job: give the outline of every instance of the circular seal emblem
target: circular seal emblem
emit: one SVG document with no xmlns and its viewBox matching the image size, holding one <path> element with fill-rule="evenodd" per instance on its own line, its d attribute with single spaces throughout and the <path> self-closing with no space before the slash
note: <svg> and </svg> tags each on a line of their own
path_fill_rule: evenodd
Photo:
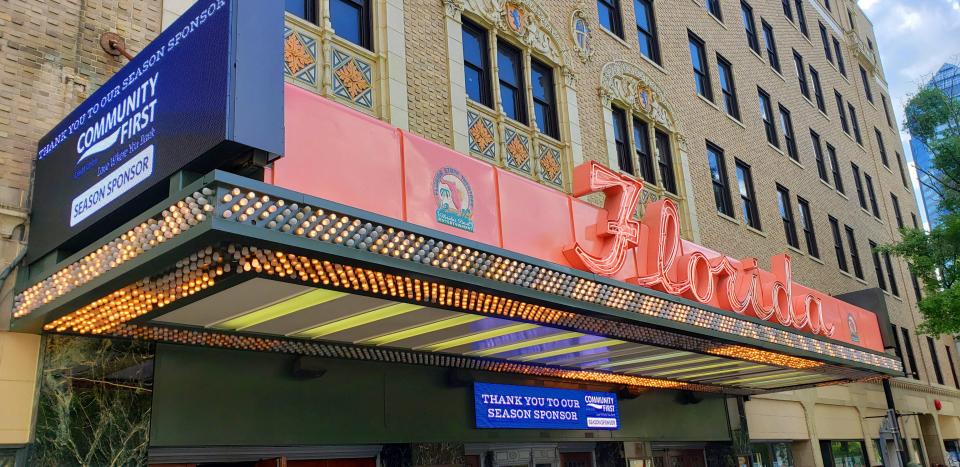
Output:
<svg viewBox="0 0 960 467">
<path fill-rule="evenodd" d="M 433 180 L 433 193 L 437 204 L 436 219 L 439 223 L 470 232 L 474 232 L 474 225 L 472 217 L 474 200 L 472 190 L 466 178 L 454 168 L 445 167 L 437 171 Z"/>
</svg>

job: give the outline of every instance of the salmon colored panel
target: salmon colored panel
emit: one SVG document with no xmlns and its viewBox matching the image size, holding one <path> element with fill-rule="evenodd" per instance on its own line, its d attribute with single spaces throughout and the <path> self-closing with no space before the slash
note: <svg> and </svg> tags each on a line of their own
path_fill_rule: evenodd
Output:
<svg viewBox="0 0 960 467">
<path fill-rule="evenodd" d="M 606 222 L 606 215 L 602 209 L 576 198 L 571 198 L 571 211 L 573 219 L 575 240 L 580 245 L 588 252 L 598 256 L 602 255 L 603 242 L 596 237 L 595 226 Z M 624 265 L 617 274 L 611 277 L 618 280 L 625 281 L 636 276 L 637 271 L 635 252 L 628 252 Z M 565 260 L 562 264 L 570 266 Z"/>
<path fill-rule="evenodd" d="M 500 223 L 497 203 L 496 176 L 494 168 L 490 165 L 461 154 L 446 147 L 406 132 L 401 132 L 403 137 L 406 205 L 406 221 L 460 237 L 500 247 Z"/>
<path fill-rule="evenodd" d="M 562 250 L 573 246 L 573 234 L 569 203 L 571 199 L 565 194 L 504 170 L 497 169 L 499 185 L 501 219 L 503 234 L 503 248 L 551 262 L 567 265 Z"/>
<path fill-rule="evenodd" d="M 274 162 L 272 184 L 397 219 L 402 219 L 402 166 L 399 131 L 391 126 L 312 93 L 288 84 L 285 88 L 285 156 Z"/>
</svg>

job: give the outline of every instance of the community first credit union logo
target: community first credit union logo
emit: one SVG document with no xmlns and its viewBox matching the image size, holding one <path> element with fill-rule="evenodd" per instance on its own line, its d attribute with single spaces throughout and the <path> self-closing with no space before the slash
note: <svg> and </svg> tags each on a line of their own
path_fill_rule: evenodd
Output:
<svg viewBox="0 0 960 467">
<path fill-rule="evenodd" d="M 73 178 L 78 178 L 95 169 L 99 181 L 71 201 L 70 226 L 73 227 L 150 177 L 154 170 L 154 144 L 141 148 L 155 137 L 154 123 L 157 104 L 157 85 L 160 73 L 154 73 L 128 93 L 116 100 L 116 104 L 80 134 L 77 140 L 77 160 Z M 112 155 L 101 161 L 100 154 Z"/>
<path fill-rule="evenodd" d="M 464 176 L 454 169 L 449 167 L 444 167 L 437 172 L 433 180 L 433 191 L 437 204 L 436 219 L 439 223 L 470 232 L 474 232 L 473 213 L 473 194 L 469 184 Z"/>
</svg>

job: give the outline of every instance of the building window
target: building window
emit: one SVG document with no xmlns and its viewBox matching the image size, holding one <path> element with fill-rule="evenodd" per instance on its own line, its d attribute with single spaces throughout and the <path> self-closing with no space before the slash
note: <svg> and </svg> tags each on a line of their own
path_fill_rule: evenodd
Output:
<svg viewBox="0 0 960 467">
<path fill-rule="evenodd" d="M 889 163 L 887 154 L 882 134 L 879 129 L 875 127 L 875 134 L 877 141 L 878 145 L 878 149 L 881 157 L 882 162 L 885 166 L 889 168 Z"/>
<path fill-rule="evenodd" d="M 904 365 L 904 372 L 909 375 L 911 372 L 904 357 L 904 353 L 900 337 L 900 331 L 896 325 L 891 324 L 892 331 L 892 335 L 894 340 L 895 346 L 895 355 L 903 361 Z"/>
<path fill-rule="evenodd" d="M 842 130 L 847 134 L 850 134 L 849 124 L 844 106 L 843 98 L 841 94 L 835 89 L 835 98 Z"/>
<path fill-rule="evenodd" d="M 768 24 L 765 20 L 761 20 L 767 55 L 771 67 L 779 73 L 781 72 L 781 68 L 777 51 L 774 33 L 771 25 Z"/>
<path fill-rule="evenodd" d="M 643 180 L 652 184 L 656 184 L 654 169 L 653 154 L 652 156 L 649 132 L 649 128 L 646 122 L 636 118 L 633 118 L 633 130 L 635 151 L 640 169 L 640 175 Z"/>
<path fill-rule="evenodd" d="M 785 144 L 788 156 L 795 161 L 799 161 L 799 157 L 793 127 L 791 114 L 784 106 L 780 105 L 779 108 L 781 127 L 784 137 Z"/>
<path fill-rule="evenodd" d="M 859 167 L 854 163 L 851 162 L 852 171 L 854 179 L 859 202 L 861 208 L 865 210 L 867 209 L 866 197 L 864 190 Z"/>
<path fill-rule="evenodd" d="M 884 261 L 887 271 L 887 276 L 892 294 L 895 296 L 899 297 L 899 290 L 897 282 L 895 276 L 893 268 L 892 259 L 889 252 L 883 252 Z"/>
<path fill-rule="evenodd" d="M 802 197 L 798 197 L 799 216 L 801 225 L 804 235 L 808 253 L 815 258 L 820 258 L 819 249 L 809 204 L 809 202 Z"/>
<path fill-rule="evenodd" d="M 904 227 L 901 211 L 898 198 L 895 194 L 891 192 L 890 194 L 893 207 L 897 224 L 899 229 L 903 229 Z"/>
<path fill-rule="evenodd" d="M 848 102 L 848 110 L 850 119 L 851 127 L 852 127 L 855 139 L 858 144 L 862 145 L 863 143 L 859 122 L 855 108 L 852 104 Z"/>
<path fill-rule="evenodd" d="M 760 466 L 781 466 L 786 467 L 795 465 L 794 459 L 792 453 L 791 443 L 787 442 L 765 442 L 761 443 L 751 443 L 750 448 L 752 455 L 753 463 L 749 465 Z"/>
<path fill-rule="evenodd" d="M 725 164 L 724 153 L 722 149 L 708 141 L 706 146 L 709 169 L 710 167 L 713 190 L 717 211 L 729 217 L 734 216 L 727 174 Z"/>
<path fill-rule="evenodd" d="M 953 381 L 956 388 L 960 389 L 960 378 L 959 380 L 954 362 L 953 353 L 951 350 L 950 346 L 945 346 L 945 351 L 948 358 L 948 361 Z"/>
<path fill-rule="evenodd" d="M 717 58 L 719 82 L 723 98 L 723 104 L 725 112 L 732 117 L 738 120 L 740 119 L 739 106 L 736 91 L 735 83 L 732 70 L 732 65 L 722 55 L 717 54 Z"/>
<path fill-rule="evenodd" d="M 710 80 L 709 68 L 706 56 L 704 41 L 688 30 L 689 50 L 693 69 L 696 93 L 713 102 L 712 86 Z"/>
<path fill-rule="evenodd" d="M 833 63 L 833 55 L 830 46 L 829 35 L 825 26 L 822 22 L 819 22 L 819 27 L 823 50 L 826 58 L 830 63 Z"/>
<path fill-rule="evenodd" d="M 316 24 L 317 22 L 316 2 L 313 0 L 285 0 L 285 9 L 286 11 L 311 23 Z"/>
<path fill-rule="evenodd" d="M 830 0 L 824 0 L 824 3 L 828 11 L 832 11 L 831 3 Z"/>
<path fill-rule="evenodd" d="M 632 175 L 636 175 L 630 153 L 628 135 L 626 112 L 620 108 L 614 107 L 612 110 L 614 133 L 614 138 L 616 149 L 618 166 L 621 171 L 628 173 Z"/>
<path fill-rule="evenodd" d="M 822 112 L 826 113 L 825 102 L 823 91 L 821 85 L 820 76 L 816 69 L 811 65 L 809 68 L 812 82 L 814 87 L 814 95 L 816 104 L 818 109 Z"/>
<path fill-rule="evenodd" d="M 910 188 L 907 177 L 904 167 L 903 162 L 903 158 L 899 152 L 895 152 L 895 157 L 897 161 L 900 176 L 902 183 L 905 188 L 909 190 Z"/>
<path fill-rule="evenodd" d="M 761 88 L 758 88 L 758 93 L 759 109 L 762 122 L 763 122 L 767 141 L 776 148 L 780 148 L 779 139 L 776 132 L 775 125 L 773 121 L 772 108 L 769 94 Z"/>
<path fill-rule="evenodd" d="M 842 50 L 839 42 L 836 37 L 832 37 L 832 40 L 838 68 L 842 75 L 846 77 L 846 71 L 844 59 L 842 54 Z"/>
<path fill-rule="evenodd" d="M 706 5 L 707 9 L 711 15 L 722 22 L 722 13 L 720 4 L 720 0 L 706 0 Z"/>
<path fill-rule="evenodd" d="M 814 153 L 820 179 L 825 182 L 829 182 L 825 163 L 820 135 L 811 129 L 810 130 L 811 142 Z"/>
<path fill-rule="evenodd" d="M 921 289 L 918 278 L 912 268 L 911 266 L 909 269 L 912 285 L 913 290 L 915 294 L 915 297 L 918 302 L 922 300 L 923 298 Z"/>
<path fill-rule="evenodd" d="M 760 230 L 761 226 L 758 209 L 756 202 L 751 170 L 750 166 L 739 160 L 735 160 L 737 180 L 743 218 L 747 225 L 755 229 Z"/>
<path fill-rule="evenodd" d="M 795 248 L 799 248 L 799 242 L 797 234 L 795 221 L 793 216 L 791 200 L 789 190 L 778 184 L 776 187 L 778 195 L 778 208 L 783 223 L 787 244 Z"/>
<path fill-rule="evenodd" d="M 883 290 L 887 291 L 887 285 L 884 276 L 880 256 L 876 249 L 877 245 L 874 241 L 869 241 L 869 246 L 875 271 L 878 286 Z"/>
<path fill-rule="evenodd" d="M 865 173 L 863 174 L 866 187 L 867 193 L 870 203 L 873 215 L 878 219 L 880 219 L 880 214 L 879 207 L 876 196 L 873 183 L 872 178 L 869 174 Z"/>
<path fill-rule="evenodd" d="M 620 4 L 619 0 L 598 0 L 597 2 L 599 21 L 602 27 L 613 33 L 618 37 L 623 38 L 622 23 Z"/>
<path fill-rule="evenodd" d="M 810 98 L 809 88 L 805 69 L 802 56 L 795 50 L 793 50 L 793 54 L 795 65 L 795 72 L 799 82 L 801 94 L 808 99 Z"/>
<path fill-rule="evenodd" d="M 669 135 L 656 129 L 655 134 L 655 142 L 662 186 L 669 193 L 674 194 L 678 194 L 676 183 L 673 160 Z"/>
<path fill-rule="evenodd" d="M 540 132 L 555 139 L 560 139 L 557 113 L 557 101 L 556 103 L 553 69 L 533 58 L 531 65 L 532 94 L 536 124 Z"/>
<path fill-rule="evenodd" d="M 858 67 L 859 69 L 864 88 L 865 94 L 869 102 L 873 103 L 873 95 L 866 70 L 865 70 L 862 65 Z"/>
<path fill-rule="evenodd" d="M 838 266 L 841 271 L 848 272 L 848 266 L 846 260 L 846 256 L 843 245 L 838 221 L 834 217 L 830 216 L 828 218 L 834 243 L 836 260 L 837 260 Z"/>
<path fill-rule="evenodd" d="M 523 81 L 524 75 L 522 63 L 522 53 L 514 47 L 500 41 L 497 49 L 499 87 L 502 110 L 508 118 L 526 124 L 527 118 L 525 92 Z"/>
<path fill-rule="evenodd" d="M 794 21 L 791 4 L 791 0 L 782 0 L 782 6 L 784 14 L 791 22 Z"/>
<path fill-rule="evenodd" d="M 758 54 L 760 53 L 759 41 L 752 7 L 748 3 L 741 1 L 741 12 L 742 20 L 747 38 L 748 47 Z"/>
<path fill-rule="evenodd" d="M 940 365 L 939 358 L 937 354 L 936 347 L 933 338 L 927 336 L 928 345 L 930 352 L 935 374 L 936 380 L 938 384 L 943 385 L 944 383 L 943 377 Z"/>
<path fill-rule="evenodd" d="M 859 255 L 859 251 L 856 240 L 854 231 L 850 226 L 846 225 L 844 226 L 847 239 L 848 246 L 850 250 L 850 256 L 855 276 L 860 279 L 864 278 L 861 260 Z"/>
<path fill-rule="evenodd" d="M 901 328 L 904 346 L 909 364 L 909 367 L 912 371 L 908 374 L 913 378 L 919 380 L 920 378 L 911 337 L 908 329 L 904 327 L 905 328 Z"/>
<path fill-rule="evenodd" d="M 661 59 L 654 15 L 652 0 L 634 0 L 639 48 L 641 53 L 655 62 L 659 64 Z"/>
<path fill-rule="evenodd" d="M 910 214 L 911 216 L 912 224 L 914 229 L 918 229 L 919 227 L 917 216 L 915 213 L 911 212 Z"/>
<path fill-rule="evenodd" d="M 330 0 L 329 4 L 331 25 L 338 36 L 364 48 L 372 51 L 371 30 L 371 6 L 369 0 Z"/>
<path fill-rule="evenodd" d="M 886 96 L 881 93 L 881 98 L 882 104 L 884 111 L 885 118 L 890 128 L 894 128 L 893 121 L 890 111 Z"/>
<path fill-rule="evenodd" d="M 840 172 L 838 157 L 836 150 L 831 144 L 826 143 L 827 155 L 830 159 L 831 169 L 836 190 L 840 193 L 844 194 L 845 190 Z"/>
<path fill-rule="evenodd" d="M 867 456 L 863 442 L 858 440 L 850 441 L 820 440 L 820 444 L 823 464 L 826 467 L 867 466 Z"/>
<path fill-rule="evenodd" d="M 465 81 L 467 95 L 473 101 L 492 108 L 492 95 L 490 85 L 489 51 L 487 42 L 488 32 L 471 22 L 464 20 L 462 27 Z"/>
<path fill-rule="evenodd" d="M 797 19 L 798 25 L 801 31 L 805 36 L 809 38 L 809 32 L 805 16 L 805 12 L 803 4 L 803 0 L 795 0 L 796 12 Z"/>
</svg>

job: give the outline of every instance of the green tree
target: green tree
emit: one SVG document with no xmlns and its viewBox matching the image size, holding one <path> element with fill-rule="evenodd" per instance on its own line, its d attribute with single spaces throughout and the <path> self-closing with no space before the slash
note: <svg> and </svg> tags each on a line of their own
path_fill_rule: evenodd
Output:
<svg viewBox="0 0 960 467">
<path fill-rule="evenodd" d="M 913 272 L 924 283 L 924 295 L 919 305 L 924 320 L 920 331 L 935 335 L 960 333 L 960 264 L 957 260 L 960 253 L 960 101 L 952 99 L 937 88 L 922 88 L 912 97 L 905 108 L 906 120 L 904 128 L 928 147 L 933 155 L 932 169 L 928 171 L 918 168 L 921 178 L 927 177 L 932 181 L 931 186 L 938 194 L 941 214 L 937 225 L 928 232 L 921 229 L 902 229 L 903 238 L 901 242 L 879 248 L 906 259 Z"/>
</svg>

